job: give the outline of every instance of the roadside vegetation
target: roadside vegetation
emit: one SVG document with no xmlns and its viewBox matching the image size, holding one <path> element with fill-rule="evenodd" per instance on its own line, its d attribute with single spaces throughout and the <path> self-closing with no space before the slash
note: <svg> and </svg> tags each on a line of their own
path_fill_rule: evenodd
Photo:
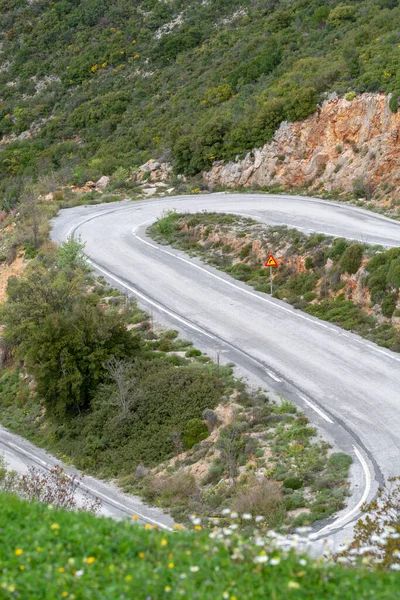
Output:
<svg viewBox="0 0 400 600">
<path fill-rule="evenodd" d="M 193 214 L 180 214 L 171 210 L 148 229 L 149 234 L 158 242 L 171 244 L 201 258 L 236 278 L 249 284 L 257 291 L 270 293 L 269 269 L 263 267 L 268 255 L 273 252 L 279 263 L 273 274 L 273 295 L 308 313 L 355 332 L 372 341 L 396 352 L 400 352 L 400 249 L 395 248 L 388 250 L 321 234 L 306 235 L 299 231 L 282 226 L 269 228 L 250 219 L 228 214 L 211 213 Z"/>
<path fill-rule="evenodd" d="M 316 110 L 318 104 L 334 92 L 352 99 L 360 92 L 392 92 L 390 106 L 394 113 L 398 110 L 400 93 L 398 54 L 400 9 L 396 0 L 353 0 L 347 3 L 331 0 L 329 4 L 314 0 L 279 1 L 217 0 L 200 4 L 191 0 L 186 3 L 149 0 L 134 3 L 124 0 L 106 1 L 58 0 L 53 3 L 0 0 L 2 20 L 0 66 L 0 138 L 3 144 L 0 156 L 0 207 L 7 211 L 15 206 L 30 179 L 45 175 L 58 180 L 58 185 L 69 184 L 80 185 L 104 175 L 113 176 L 114 182 L 129 188 L 129 174 L 150 158 L 174 163 L 175 174 L 195 175 L 217 160 L 232 159 L 266 143 L 282 121 L 302 120 Z"/>
<path fill-rule="evenodd" d="M 8 297 L 1 309 L 1 320 L 4 326 L 2 356 L 4 367 L 0 379 L 1 422 L 10 429 L 50 449 L 82 470 L 107 478 L 114 478 L 127 491 L 141 494 L 149 501 L 170 509 L 178 519 L 185 521 L 190 513 L 214 515 L 223 507 L 262 514 L 271 526 L 286 529 L 328 517 L 343 507 L 348 493 L 347 477 L 351 459 L 342 453 L 333 453 L 328 444 L 319 439 L 314 429 L 291 402 L 273 402 L 261 390 L 251 391 L 233 376 L 232 366 L 214 362 L 173 331 L 155 331 L 149 316 L 137 307 L 135 302 L 109 287 L 102 278 L 95 278 L 88 270 L 80 240 L 70 239 L 58 248 L 48 244 L 28 264 L 22 277 L 9 279 L 7 291 Z"/>
<path fill-rule="evenodd" d="M 215 525 L 211 532 L 195 524 L 196 531 L 162 532 L 149 525 L 145 527 L 82 513 L 69 512 L 33 502 L 28 503 L 3 492 L 0 496 L 0 524 L 2 539 L 0 547 L 0 597 L 9 600 L 19 597 L 52 600 L 59 598 L 94 600 L 102 597 L 112 600 L 123 597 L 134 597 L 140 600 L 151 598 L 216 598 L 254 600 L 270 597 L 283 598 L 355 600 L 353 598 L 393 600 L 400 579 L 397 572 L 382 569 L 381 565 L 352 554 L 350 558 L 353 564 L 341 565 L 314 559 L 302 552 L 307 546 L 306 533 L 290 540 L 267 534 L 261 522 L 247 521 L 253 535 L 248 538 L 234 529 L 240 519 L 225 517 L 225 527 Z M 388 534 L 386 538 L 398 553 L 399 542 Z"/>
</svg>

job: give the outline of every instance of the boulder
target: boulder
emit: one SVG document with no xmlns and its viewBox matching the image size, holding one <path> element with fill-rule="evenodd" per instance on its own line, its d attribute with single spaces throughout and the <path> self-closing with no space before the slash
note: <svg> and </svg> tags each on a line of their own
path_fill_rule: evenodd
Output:
<svg viewBox="0 0 400 600">
<path fill-rule="evenodd" d="M 110 182 L 110 178 L 107 176 L 103 176 L 96 182 L 96 186 L 101 189 L 105 189 L 109 184 Z"/>
</svg>

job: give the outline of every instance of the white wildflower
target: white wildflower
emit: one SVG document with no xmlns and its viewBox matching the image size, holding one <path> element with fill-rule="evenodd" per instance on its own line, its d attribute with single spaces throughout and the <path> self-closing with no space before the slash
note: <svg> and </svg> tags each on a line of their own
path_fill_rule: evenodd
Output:
<svg viewBox="0 0 400 600">
<path fill-rule="evenodd" d="M 257 556 L 254 558 L 254 562 L 258 564 L 266 563 L 268 560 L 268 556 L 264 555 L 259 555 L 261 556 Z"/>
</svg>

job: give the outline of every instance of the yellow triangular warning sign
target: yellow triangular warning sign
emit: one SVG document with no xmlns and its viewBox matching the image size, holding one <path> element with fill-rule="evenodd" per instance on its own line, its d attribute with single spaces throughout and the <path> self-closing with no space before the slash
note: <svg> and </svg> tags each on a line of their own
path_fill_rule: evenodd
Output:
<svg viewBox="0 0 400 600">
<path fill-rule="evenodd" d="M 266 262 L 265 261 L 265 266 L 270 267 L 277 267 L 278 265 L 278 264 L 275 259 L 273 255 L 271 253 L 268 258 Z"/>
</svg>

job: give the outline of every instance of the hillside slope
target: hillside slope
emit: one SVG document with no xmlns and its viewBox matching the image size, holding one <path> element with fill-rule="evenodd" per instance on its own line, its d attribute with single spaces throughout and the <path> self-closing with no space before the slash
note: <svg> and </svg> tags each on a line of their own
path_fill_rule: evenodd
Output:
<svg viewBox="0 0 400 600">
<path fill-rule="evenodd" d="M 390 109 L 397 110 L 400 81 L 399 56 L 400 33 L 397 26 L 400 10 L 397 0 L 310 1 L 298 0 L 218 0 L 201 2 L 104 0 L 62 0 L 56 1 L 0 0 L 1 29 L 0 36 L 0 197 L 3 208 L 8 209 L 15 203 L 27 178 L 58 171 L 58 181 L 79 184 L 123 168 L 129 170 L 153 157 L 174 162 L 176 172 L 192 175 L 211 166 L 214 160 L 229 160 L 269 141 L 282 120 L 294 121 L 306 118 L 330 92 L 393 92 Z"/>
</svg>

